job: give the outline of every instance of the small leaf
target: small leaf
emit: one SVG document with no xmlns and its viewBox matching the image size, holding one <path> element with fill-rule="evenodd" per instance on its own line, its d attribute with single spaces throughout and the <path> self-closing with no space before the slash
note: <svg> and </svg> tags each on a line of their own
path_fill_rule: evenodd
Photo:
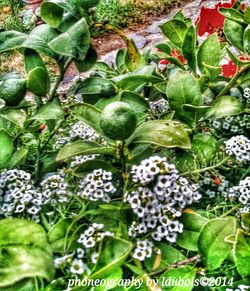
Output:
<svg viewBox="0 0 250 291">
<path fill-rule="evenodd" d="M 50 81 L 49 76 L 47 70 L 41 67 L 37 67 L 35 68 L 29 72 L 28 77 L 27 85 L 27 89 L 34 94 L 38 96 L 46 96 L 50 88 Z"/>
<path fill-rule="evenodd" d="M 77 141 L 70 143 L 69 143 L 60 150 L 57 156 L 57 161 L 63 160 L 74 157 L 74 156 L 85 155 L 96 154 L 100 154 L 115 155 L 115 148 L 113 147 L 104 147 L 96 143 L 87 141 L 83 141 L 79 140 L 81 141 Z"/>
<path fill-rule="evenodd" d="M 106 236 L 102 241 L 100 246 L 99 255 L 98 261 L 94 270 L 94 272 L 91 276 L 92 279 L 99 278 L 106 276 L 112 272 L 111 270 L 117 267 L 121 266 L 122 262 L 123 263 L 130 253 L 133 247 L 132 243 L 131 243 L 127 241 L 116 237 L 112 237 Z"/>
<path fill-rule="evenodd" d="M 208 118 L 213 117 L 220 118 L 232 115 L 236 115 L 242 112 L 243 110 L 243 106 L 239 99 L 235 97 L 231 96 L 223 96 L 219 98 L 218 98 L 210 109 L 208 109 L 208 110 L 205 117 Z"/>
<path fill-rule="evenodd" d="M 245 277 L 250 275 L 250 263 L 249 265 L 250 257 L 250 234 L 247 233 L 240 229 L 238 229 L 236 235 L 236 242 L 234 248 L 234 253 L 235 263 L 238 271 L 241 275 L 241 276 Z"/>
<path fill-rule="evenodd" d="M 139 126 L 134 133 L 127 143 L 147 143 L 152 144 L 163 147 L 170 148 L 174 148 L 176 147 L 185 149 L 189 149 L 191 146 L 189 138 L 181 123 L 171 120 L 165 121 L 167 120 L 155 120 L 153 121 L 148 121 Z"/>
<path fill-rule="evenodd" d="M 177 240 L 177 244 L 184 248 L 188 250 L 195 251 L 199 250 L 198 249 L 198 237 L 200 232 L 202 228 L 208 221 L 208 220 L 200 215 L 196 212 L 192 211 L 193 212 L 184 212 L 180 220 L 184 227 L 184 231 L 178 235 Z"/>
<path fill-rule="evenodd" d="M 244 13 L 244 19 L 249 25 L 250 23 L 250 7 L 248 6 L 247 6 Z"/>
<path fill-rule="evenodd" d="M 247 28 L 245 30 L 243 39 L 243 43 L 245 52 L 249 55 L 250 53 L 250 23 Z"/>
<path fill-rule="evenodd" d="M 241 215 L 242 219 L 241 223 L 244 230 L 247 230 L 245 231 L 250 232 L 250 213 L 242 213 Z"/>
<path fill-rule="evenodd" d="M 232 8 L 219 8 L 219 12 L 225 17 L 238 23 L 243 24 L 245 23 L 244 17 L 245 16 L 236 10 Z"/>
<path fill-rule="evenodd" d="M 169 290 L 174 291 L 190 291 L 194 288 L 192 284 L 185 284 L 180 287 L 181 286 L 175 286 L 171 284 L 168 284 L 169 280 L 177 281 L 181 279 L 185 282 L 192 282 L 195 280 L 196 276 L 197 269 L 195 267 L 185 266 L 183 267 L 179 267 L 176 269 L 170 269 L 160 276 L 159 283 L 160 286 L 162 286 L 162 290 L 165 291 Z"/>
<path fill-rule="evenodd" d="M 6 131 L 2 130 L 0 130 L 0 169 L 3 168 L 7 167 L 8 162 L 10 159 L 12 155 L 13 149 L 13 143 L 12 139 Z"/>
<path fill-rule="evenodd" d="M 195 30 L 192 24 L 187 31 L 187 32 L 184 39 L 182 47 L 182 52 L 184 57 L 187 61 L 189 66 L 192 70 L 192 71 L 196 73 L 196 62 L 197 64 L 196 56 L 196 52 L 197 38 Z"/>
<path fill-rule="evenodd" d="M 20 148 L 22 149 L 17 150 L 13 155 L 10 160 L 9 164 L 9 168 L 11 169 L 15 168 L 24 163 L 25 160 L 28 154 L 28 150 L 24 148 Z"/>
<path fill-rule="evenodd" d="M 192 149 L 193 153 L 197 156 L 198 160 L 202 163 L 208 163 L 210 162 L 212 157 L 216 150 L 216 147 L 217 141 L 213 136 L 206 134 L 199 133 L 199 134 L 194 135 L 192 143 Z"/>
<path fill-rule="evenodd" d="M 228 217 L 226 218 L 217 218 L 209 221 L 202 229 L 198 238 L 198 244 L 199 252 L 201 255 L 202 260 L 208 269 L 209 270 L 213 270 L 218 269 L 231 252 L 232 248 L 231 244 L 225 241 L 225 238 L 229 236 L 234 234 L 236 230 L 236 222 L 235 218 Z"/>
<path fill-rule="evenodd" d="M 176 19 L 174 19 L 167 22 L 161 26 L 161 29 L 164 35 L 175 45 L 180 48 L 182 47 L 185 36 L 188 29 L 187 25 L 183 21 Z"/>
<path fill-rule="evenodd" d="M 86 18 L 83 18 L 67 30 L 67 32 L 61 34 L 50 42 L 49 45 L 50 48 L 57 53 L 62 55 L 74 58 L 78 60 L 83 61 L 85 58 L 87 54 L 90 44 L 90 34 L 87 23 L 85 19 Z"/>
</svg>

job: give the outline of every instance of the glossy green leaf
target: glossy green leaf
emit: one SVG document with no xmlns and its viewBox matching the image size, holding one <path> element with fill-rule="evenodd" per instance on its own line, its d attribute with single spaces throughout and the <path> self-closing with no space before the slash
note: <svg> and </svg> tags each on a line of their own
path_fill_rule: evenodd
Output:
<svg viewBox="0 0 250 291">
<path fill-rule="evenodd" d="M 202 229 L 198 238 L 198 247 L 201 258 L 208 270 L 214 270 L 219 268 L 224 261 L 230 254 L 232 250 L 232 245 L 224 240 L 229 236 L 234 234 L 236 230 L 236 222 L 235 218 L 231 217 L 225 218 L 217 218 L 209 221 Z"/>
<path fill-rule="evenodd" d="M 214 153 L 215 153 L 216 149 L 217 140 L 212 136 L 207 134 L 199 133 L 195 135 L 194 136 L 192 142 L 192 150 L 193 152 L 197 157 L 200 162 L 205 164 L 210 162 L 212 158 Z"/>
<path fill-rule="evenodd" d="M 178 47 L 182 47 L 186 32 L 187 32 L 188 28 L 188 26 L 183 21 L 176 19 L 172 19 L 161 26 L 161 29 L 163 33 L 172 43 Z"/>
<path fill-rule="evenodd" d="M 119 281 L 120 280 L 122 279 L 122 275 L 123 273 L 121 268 L 117 267 L 118 268 L 114 268 L 104 279 L 104 284 L 101 285 L 103 286 L 99 286 L 95 287 L 95 291 L 100 291 L 115 290 L 112 288 L 114 288 L 118 285 Z"/>
<path fill-rule="evenodd" d="M 46 70 L 45 64 L 44 63 L 42 59 L 39 54 L 35 51 L 31 49 L 25 49 L 24 53 L 25 69 L 27 73 L 28 73 L 34 69 L 35 68 L 40 67 Z"/>
<path fill-rule="evenodd" d="M 172 264 L 185 260 L 185 256 L 178 250 L 172 246 L 169 245 L 164 243 L 156 243 L 155 246 L 156 247 L 160 249 L 161 253 L 160 261 L 159 265 L 157 269 L 161 269 L 166 268 L 166 267 L 171 265 Z M 154 263 L 155 265 L 156 254 L 153 254 L 150 258 L 146 258 L 144 262 L 146 264 L 145 265 L 150 272 L 153 271 Z"/>
<path fill-rule="evenodd" d="M 49 281 L 53 279 L 54 275 L 54 269 L 52 253 L 48 243 L 46 233 L 41 226 L 33 222 L 23 219 L 9 218 L 0 220 L 0 257 L 1 261 L 0 270 L 0 287 L 5 287 L 13 284 L 26 278 L 39 277 Z"/>
<path fill-rule="evenodd" d="M 133 109 L 136 113 L 141 113 L 145 112 L 149 109 L 149 105 L 148 102 L 146 102 L 144 98 L 138 94 L 134 92 L 127 91 L 123 91 L 121 95 L 120 101 L 128 103 Z"/>
<path fill-rule="evenodd" d="M 193 285 L 191 283 L 189 284 L 184 284 L 181 286 L 173 286 L 172 284 L 168 284 L 169 279 L 172 280 L 180 280 L 180 278 L 184 280 L 184 282 L 192 282 L 195 280 L 196 276 L 197 269 L 194 267 L 189 266 L 185 266 L 183 267 L 179 267 L 175 269 L 170 269 L 160 276 L 159 281 L 159 285 L 162 286 L 162 290 L 165 291 L 169 290 L 174 291 L 190 291 L 193 289 Z"/>
<path fill-rule="evenodd" d="M 1 117 L 9 121 L 19 127 L 23 127 L 24 123 L 26 119 L 26 112 L 24 110 L 16 109 L 8 108 L 10 109 L 7 109 L 0 111 L 0 117 Z"/>
<path fill-rule="evenodd" d="M 34 35 L 39 37 L 45 41 L 47 43 L 48 43 L 59 35 L 61 33 L 58 30 L 53 28 L 46 24 L 42 24 L 37 26 L 30 32 L 30 35 Z"/>
<path fill-rule="evenodd" d="M 74 116 L 78 119 L 84 122 L 90 126 L 97 131 L 97 132 L 102 133 L 102 130 L 100 129 L 100 125 L 101 111 L 99 110 L 95 107 L 89 104 L 78 104 L 76 105 L 75 105 L 70 108 Z"/>
<path fill-rule="evenodd" d="M 236 242 L 234 246 L 234 257 L 236 266 L 238 271 L 241 275 L 241 276 L 245 277 L 250 275 L 250 263 L 249 265 L 250 257 L 250 234 L 243 231 L 244 230 L 238 229 L 236 235 Z"/>
<path fill-rule="evenodd" d="M 213 34 L 205 40 L 202 44 L 199 49 L 197 59 L 198 57 L 198 64 L 201 71 L 204 72 L 205 70 L 204 66 L 207 65 L 213 67 L 219 67 L 220 59 L 220 44 L 219 39 L 217 34 Z"/>
<path fill-rule="evenodd" d="M 0 169 L 3 168 L 7 167 L 7 165 L 12 155 L 13 149 L 13 143 L 12 139 L 6 131 L 2 130 L 0 130 Z"/>
<path fill-rule="evenodd" d="M 28 150 L 26 148 L 22 148 L 18 150 L 14 153 L 9 162 L 9 167 L 10 169 L 14 169 L 14 168 L 19 166 L 24 163 L 25 160 L 28 154 Z"/>
<path fill-rule="evenodd" d="M 243 43 L 245 52 L 249 55 L 250 55 L 250 23 L 247 28 L 245 30 L 243 38 Z"/>
<path fill-rule="evenodd" d="M 206 116 L 206 118 L 211 117 L 221 118 L 224 117 L 231 115 L 235 115 L 241 113 L 243 110 L 243 106 L 239 99 L 235 97 L 231 96 L 223 96 L 219 98 L 218 98 L 210 109 L 208 109 Z"/>
<path fill-rule="evenodd" d="M 178 235 L 177 240 L 177 244 L 186 249 L 192 251 L 197 251 L 198 249 L 198 237 L 200 232 L 202 228 L 208 221 L 207 219 L 203 217 L 198 213 L 190 210 L 190 211 L 186 210 L 182 215 L 180 219 L 180 221 L 183 225 L 184 227 L 184 231 Z"/>
<path fill-rule="evenodd" d="M 20 32 L 14 31 L 6 31 L 0 33 L 0 52 L 2 52 L 23 48 L 27 48 L 32 49 L 40 53 L 43 53 L 48 56 L 54 58 L 56 58 L 56 54 L 51 50 L 46 41 L 42 38 L 34 34 L 30 34 L 28 35 Z"/>
<path fill-rule="evenodd" d="M 229 19 L 226 19 L 224 23 L 224 34 L 225 34 L 227 39 L 231 44 L 241 51 L 244 51 L 243 41 L 243 37 L 245 28 L 245 26 L 238 23 Z"/>
<path fill-rule="evenodd" d="M 59 120 L 64 118 L 64 113 L 63 109 L 59 103 L 55 99 L 53 102 L 49 102 L 44 105 L 41 107 L 39 109 L 30 119 L 33 120 L 43 120 L 41 121 L 50 120 Z"/>
<path fill-rule="evenodd" d="M 243 24 L 245 23 L 244 16 L 244 15 L 235 9 L 231 8 L 219 8 L 219 12 L 225 17 L 238 23 Z"/>
<path fill-rule="evenodd" d="M 83 61 L 75 60 L 74 61 L 75 64 L 78 71 L 81 72 L 85 72 L 91 69 L 95 64 L 97 60 L 97 53 L 95 49 L 91 48 L 90 47 L 87 53 L 86 57 Z"/>
<path fill-rule="evenodd" d="M 188 104 L 197 106 L 202 105 L 202 95 L 198 81 L 193 77 L 190 73 L 182 71 L 178 71 L 171 75 L 168 83 L 166 92 L 171 110 L 176 110 L 176 117 L 185 122 L 189 123 L 193 121 L 195 116 L 194 116 L 193 112 L 186 112 L 183 108 L 183 104 Z"/>
<path fill-rule="evenodd" d="M 250 7 L 248 6 L 247 6 L 244 13 L 244 19 L 246 23 L 250 24 Z"/>
<path fill-rule="evenodd" d="M 126 72 L 127 69 L 125 61 L 127 52 L 128 51 L 124 48 L 123 48 L 119 50 L 116 56 L 115 63 L 118 70 L 121 74 L 125 72 Z"/>
<path fill-rule="evenodd" d="M 163 147 L 169 148 L 173 148 L 177 147 L 178 148 L 189 149 L 191 146 L 189 138 L 183 126 L 179 122 L 171 120 L 156 120 L 152 121 L 148 121 L 139 126 L 134 133 L 127 143 L 147 143 L 152 144 Z"/>
<path fill-rule="evenodd" d="M 48 71 L 41 67 L 36 67 L 29 72 L 28 76 L 27 85 L 27 89 L 34 94 L 38 96 L 46 96 L 49 91 L 50 87 L 50 81 L 48 73 Z"/>
<path fill-rule="evenodd" d="M 65 32 L 61 34 L 50 42 L 49 45 L 50 48 L 57 53 L 62 55 L 74 58 L 78 60 L 83 61 L 85 58 L 87 54 L 90 44 L 90 33 L 88 27 L 88 25 L 85 19 L 86 18 L 83 18 L 80 20 Z"/>
<path fill-rule="evenodd" d="M 104 147 L 98 144 L 93 142 L 83 141 L 74 141 L 76 142 L 69 143 L 60 150 L 57 156 L 57 161 L 63 160 L 74 157 L 75 156 L 83 155 L 100 154 L 115 155 L 115 148 L 113 147 Z"/>
<path fill-rule="evenodd" d="M 131 75 L 124 78 L 117 83 L 117 86 L 125 90 L 131 91 L 135 91 L 137 89 L 141 86 L 152 83 L 158 83 L 162 81 L 163 80 L 159 78 L 154 76 L 146 75 Z"/>
<path fill-rule="evenodd" d="M 92 279 L 101 278 L 107 276 L 111 271 L 113 268 L 118 267 L 123 263 L 130 253 L 133 247 L 132 243 L 131 243 L 127 241 L 116 237 L 112 237 L 106 236 L 101 243 L 99 251 L 99 256 L 94 272 L 91 276 Z"/>
<path fill-rule="evenodd" d="M 196 62 L 197 64 L 196 55 L 196 51 L 197 39 L 196 32 L 193 26 L 194 25 L 190 26 L 186 33 L 183 43 L 182 48 L 182 52 L 185 59 L 186 59 L 189 66 L 192 70 L 194 72 L 196 72 Z"/>
</svg>

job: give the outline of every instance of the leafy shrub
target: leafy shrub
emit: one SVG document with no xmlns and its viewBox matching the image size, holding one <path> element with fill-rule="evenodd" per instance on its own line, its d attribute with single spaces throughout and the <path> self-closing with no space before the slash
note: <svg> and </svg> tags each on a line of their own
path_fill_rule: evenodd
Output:
<svg viewBox="0 0 250 291">
<path fill-rule="evenodd" d="M 65 290 L 77 276 L 81 279 L 106 279 L 106 284 L 94 288 L 98 290 L 119 290 L 119 280 L 137 278 L 145 290 L 153 287 L 155 281 L 165 291 L 164 281 L 174 278 L 211 280 L 210 290 L 241 287 L 249 283 L 249 211 L 249 162 L 250 158 L 249 115 L 249 10 L 236 2 L 233 7 L 220 7 L 219 12 L 223 15 L 224 35 L 215 27 L 205 26 L 207 35 L 201 42 L 193 23 L 180 12 L 160 27 L 167 39 L 151 50 L 140 53 L 133 42 L 117 29 L 113 29 L 126 41 L 127 48 L 119 50 L 113 68 L 98 60 L 91 43 L 89 28 L 84 16 L 99 1 L 82 1 L 78 2 L 49 0 L 42 4 L 41 15 L 46 24 L 37 27 L 28 34 L 12 31 L 0 32 L 0 53 L 19 48 L 23 56 L 26 75 L 21 77 L 14 72 L 0 75 L 0 259 L 0 286 L 3 290 L 10 287 L 15 290 Z M 77 78 L 64 96 L 59 96 L 59 87 L 69 66 L 73 61 L 80 72 L 93 71 L 88 78 Z M 44 61 L 44 56 L 52 59 L 58 64 L 59 74 L 53 83 Z M 34 98 L 24 98 L 22 89 L 33 94 Z M 185 290 L 200 290 L 201 286 L 186 286 Z M 131 291 L 136 288 L 137 281 L 129 281 Z M 225 64 L 231 67 L 226 72 L 222 68 Z M 107 111 L 111 107 L 116 109 L 109 115 Z M 112 286 L 106 285 L 112 279 Z M 75 286 L 73 291 L 83 287 Z M 22 84 L 20 94 L 18 85 Z"/>
</svg>

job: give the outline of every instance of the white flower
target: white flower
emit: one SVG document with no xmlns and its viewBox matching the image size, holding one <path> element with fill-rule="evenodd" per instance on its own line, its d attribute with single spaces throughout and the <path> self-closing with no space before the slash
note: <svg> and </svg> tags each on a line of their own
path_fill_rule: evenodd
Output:
<svg viewBox="0 0 250 291">
<path fill-rule="evenodd" d="M 82 260 L 76 259 L 74 259 L 70 268 L 71 273 L 76 274 L 80 274 L 84 273 L 85 269 L 85 265 Z"/>
</svg>

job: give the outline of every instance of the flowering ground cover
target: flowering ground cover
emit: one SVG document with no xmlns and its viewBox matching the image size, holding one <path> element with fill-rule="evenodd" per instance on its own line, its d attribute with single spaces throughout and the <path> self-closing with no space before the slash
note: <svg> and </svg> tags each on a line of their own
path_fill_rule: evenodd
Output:
<svg viewBox="0 0 250 291">
<path fill-rule="evenodd" d="M 29 291 L 90 290 L 98 291 L 115 290 L 171 290 L 175 291 L 208 290 L 216 291 L 249 290 L 250 280 L 250 94 L 250 6 L 235 0 L 228 5 L 220 4 L 210 10 L 203 8 L 196 23 L 185 17 L 181 11 L 161 26 L 165 41 L 148 50 L 140 52 L 132 41 L 119 30 L 108 23 L 88 23 L 84 17 L 99 1 L 80 0 L 76 1 L 48 0 L 41 5 L 41 14 L 44 24 L 36 27 L 29 34 L 13 31 L 0 32 L 0 53 L 17 49 L 22 53 L 26 77 L 13 72 L 0 74 L 0 289 Z M 114 67 L 97 60 L 97 54 L 91 45 L 90 26 L 102 27 L 120 34 L 127 47 L 118 51 Z M 76 78 L 66 94 L 60 95 L 60 85 L 68 68 L 73 62 L 80 72 L 91 71 L 88 77 Z M 57 64 L 60 74 L 53 83 L 44 61 L 44 57 L 53 59 Z M 217 24 L 207 17 L 214 13 L 221 15 Z"/>
</svg>

